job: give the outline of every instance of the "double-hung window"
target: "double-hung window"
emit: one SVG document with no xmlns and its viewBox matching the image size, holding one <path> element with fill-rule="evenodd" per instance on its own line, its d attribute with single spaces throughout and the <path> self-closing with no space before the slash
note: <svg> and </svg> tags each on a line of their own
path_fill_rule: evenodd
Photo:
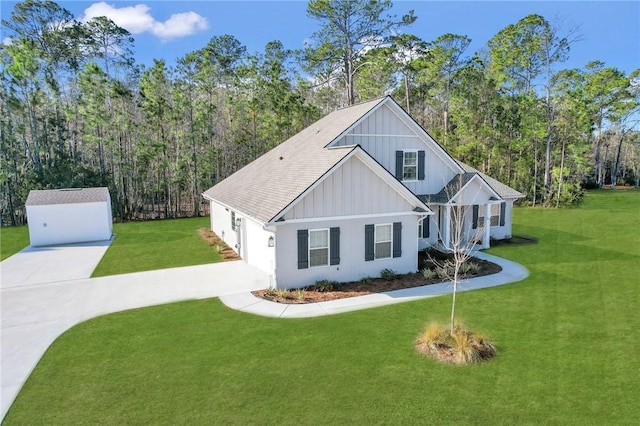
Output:
<svg viewBox="0 0 640 426">
<path fill-rule="evenodd" d="M 365 261 L 372 261 L 378 259 L 397 258 L 402 256 L 402 222 L 395 222 L 391 224 L 369 224 L 365 225 Z"/>
<path fill-rule="evenodd" d="M 316 230 L 309 230 L 309 266 L 312 267 L 329 265 L 329 229 L 320 229 Z"/>
<path fill-rule="evenodd" d="M 316 267 L 340 264 L 340 227 L 333 227 L 328 229 L 312 229 L 314 230 L 301 229 L 297 231 L 298 251 L 298 269 L 305 269 L 311 267 Z"/>
<path fill-rule="evenodd" d="M 418 151 L 404 151 L 403 156 L 403 180 L 417 180 L 418 176 Z"/>
<path fill-rule="evenodd" d="M 407 149 L 409 150 L 397 150 L 395 158 L 395 176 L 398 180 L 405 181 L 418 181 L 425 180 L 425 151 L 423 150 Z"/>
<path fill-rule="evenodd" d="M 499 226 L 500 222 L 500 205 L 498 204 L 492 204 L 490 210 L 490 226 Z"/>
<path fill-rule="evenodd" d="M 388 258 L 392 257 L 393 237 L 392 224 L 382 224 L 380 225 L 376 225 L 375 230 L 375 259 L 379 259 Z"/>
</svg>

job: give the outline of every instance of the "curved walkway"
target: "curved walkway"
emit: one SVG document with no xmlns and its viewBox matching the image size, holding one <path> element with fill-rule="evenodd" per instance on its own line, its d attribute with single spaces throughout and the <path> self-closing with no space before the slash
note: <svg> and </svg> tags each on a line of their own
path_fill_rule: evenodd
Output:
<svg viewBox="0 0 640 426">
<path fill-rule="evenodd" d="M 450 281 L 443 283 L 367 295 L 323 302 L 304 304 L 282 304 L 255 297 L 249 292 L 220 296 L 221 301 L 230 308 L 244 312 L 268 317 L 289 318 L 305 318 L 336 314 L 365 309 L 443 295 L 452 293 L 453 288 Z M 463 280 L 458 285 L 458 291 L 467 291 L 497 286 L 520 281 L 528 277 L 529 273 L 527 269 L 519 264 L 487 253 L 477 252 L 474 256 L 497 264 L 502 267 L 502 271 L 496 274 Z"/>
</svg>

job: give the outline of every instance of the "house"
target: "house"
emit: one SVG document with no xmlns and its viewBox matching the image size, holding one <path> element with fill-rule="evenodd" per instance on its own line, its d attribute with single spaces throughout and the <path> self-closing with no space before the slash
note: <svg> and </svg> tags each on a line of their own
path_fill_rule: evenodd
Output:
<svg viewBox="0 0 640 426">
<path fill-rule="evenodd" d="M 491 238 L 508 238 L 511 234 L 511 215 L 514 201 L 524 195 L 454 159 L 441 147 L 390 97 L 385 98 L 334 111 L 206 191 L 203 195 L 211 204 L 211 228 L 247 262 L 267 272 L 272 278 L 272 286 L 280 288 L 303 287 L 324 279 L 345 282 L 379 275 L 382 269 L 391 269 L 398 273 L 416 272 L 418 250 L 431 246 L 450 248 L 455 240 L 452 231 L 458 223 L 466 239 L 487 248 Z"/>
<path fill-rule="evenodd" d="M 30 190 L 25 204 L 26 208 L 30 241 L 31 246 L 38 246 L 85 242 L 109 240 L 112 235 L 112 215 L 110 195 L 107 188 L 81 188 L 46 190 Z"/>
</svg>

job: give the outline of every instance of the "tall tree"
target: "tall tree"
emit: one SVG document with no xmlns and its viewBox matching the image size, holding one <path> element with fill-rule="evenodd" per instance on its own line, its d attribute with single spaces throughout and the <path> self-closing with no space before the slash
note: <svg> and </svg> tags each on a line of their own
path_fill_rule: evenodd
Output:
<svg viewBox="0 0 640 426">
<path fill-rule="evenodd" d="M 308 16 L 320 22 L 321 29 L 311 35 L 315 43 L 306 47 L 303 53 L 306 68 L 311 71 L 329 68 L 338 71 L 344 82 L 345 100 L 347 105 L 352 105 L 356 102 L 354 80 L 356 74 L 366 63 L 356 64 L 359 58 L 368 50 L 386 43 L 392 29 L 412 24 L 416 18 L 412 11 L 398 19 L 394 16 L 387 14 L 393 5 L 390 0 L 312 0 L 308 2 L 307 12 Z"/>
</svg>

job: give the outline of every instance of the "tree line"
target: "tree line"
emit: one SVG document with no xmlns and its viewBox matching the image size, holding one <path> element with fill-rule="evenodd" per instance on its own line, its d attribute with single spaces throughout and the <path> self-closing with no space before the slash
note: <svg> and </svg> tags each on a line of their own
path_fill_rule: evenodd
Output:
<svg viewBox="0 0 640 426">
<path fill-rule="evenodd" d="M 52 1 L 28 0 L 16 4 L 9 20 L 1 22 L 10 41 L 0 47 L 0 189 L 3 226 L 26 223 L 24 204 L 29 190 L 71 187 L 109 186 L 116 220 L 197 216 L 209 212 L 200 193 L 334 109 L 390 94 L 451 154 L 528 195 L 525 204 L 552 206 L 574 205 L 580 202 L 584 185 L 634 183 L 637 187 L 640 174 L 640 136 L 636 128 L 639 112 L 639 70 L 629 74 L 596 60 L 579 69 L 561 69 L 579 35 L 554 26 L 541 16 L 531 14 L 499 31 L 480 52 L 467 51 L 471 41 L 466 35 L 446 34 L 428 42 L 406 32 L 417 19 L 412 11 L 399 18 L 390 14 L 392 3 L 387 0 L 310 0 L 307 15 L 321 24 L 302 50 L 289 50 L 279 40 L 267 43 L 263 51 L 251 53 L 232 35 L 213 36 L 207 44 L 170 64 L 159 58 L 148 68 L 135 63 L 133 36 L 104 16 L 78 23 L 71 13 Z"/>
</svg>

